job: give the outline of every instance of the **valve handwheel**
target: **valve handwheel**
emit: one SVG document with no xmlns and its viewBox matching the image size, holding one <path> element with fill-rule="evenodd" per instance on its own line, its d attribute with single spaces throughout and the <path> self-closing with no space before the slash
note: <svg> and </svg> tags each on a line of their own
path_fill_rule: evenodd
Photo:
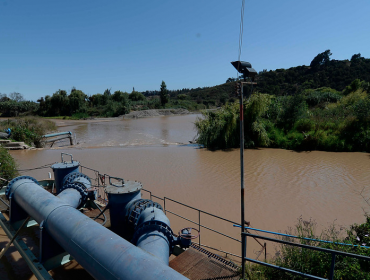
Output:
<svg viewBox="0 0 370 280">
<path fill-rule="evenodd" d="M 199 237 L 200 233 L 201 232 L 197 229 L 191 227 L 187 227 L 182 229 L 179 231 L 179 237 L 186 239 L 195 239 Z M 195 235 L 191 233 L 193 229 L 197 234 Z M 184 232 L 185 231 L 187 232 Z"/>
</svg>

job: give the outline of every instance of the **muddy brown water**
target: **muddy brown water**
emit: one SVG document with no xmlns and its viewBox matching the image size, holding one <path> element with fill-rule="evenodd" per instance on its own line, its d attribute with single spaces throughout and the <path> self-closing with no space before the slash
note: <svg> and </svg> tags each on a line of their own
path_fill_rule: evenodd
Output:
<svg viewBox="0 0 370 280">
<path fill-rule="evenodd" d="M 61 152 L 73 154 L 73 158 L 85 166 L 98 170 L 103 174 L 141 181 L 145 189 L 160 197 L 167 197 L 196 208 L 236 222 L 240 222 L 240 173 L 239 150 L 213 152 L 190 145 L 185 145 L 197 135 L 193 124 L 198 115 L 185 115 L 126 120 L 119 119 L 80 121 L 57 121 L 60 131 L 72 131 L 76 136 L 78 144 L 72 147 L 65 146 L 40 150 L 12 151 L 11 153 L 18 161 L 20 169 L 30 169 L 59 161 Z M 267 230 L 283 232 L 294 225 L 299 217 L 308 220 L 316 220 L 318 231 L 334 223 L 344 227 L 364 221 L 364 209 L 370 210 L 360 193 L 365 187 L 363 194 L 369 198 L 370 160 L 369 153 L 298 152 L 276 149 L 245 150 L 245 212 L 246 220 L 251 222 L 251 226 Z M 201 243 L 225 251 L 240 255 L 240 245 L 232 240 L 215 234 L 209 230 L 201 228 Z M 240 238 L 240 230 L 232 225 L 201 213 L 201 223 L 235 238 Z M 189 209 L 167 200 L 165 209 L 184 216 L 193 221 L 198 222 L 199 215 L 197 211 Z M 168 212 L 175 233 L 182 227 L 197 226 Z M 50 168 L 21 172 L 39 179 L 47 178 Z M 254 257 L 259 248 L 256 242 L 248 239 L 248 256 Z M 274 252 L 275 246 L 269 244 L 268 251 L 271 256 Z M 149 197 L 144 191 L 143 197 Z"/>
</svg>

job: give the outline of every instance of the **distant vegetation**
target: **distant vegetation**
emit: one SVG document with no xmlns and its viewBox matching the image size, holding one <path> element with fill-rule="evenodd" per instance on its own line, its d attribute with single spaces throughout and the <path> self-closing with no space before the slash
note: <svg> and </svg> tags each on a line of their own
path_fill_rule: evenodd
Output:
<svg viewBox="0 0 370 280">
<path fill-rule="evenodd" d="M 262 70 L 256 78 L 257 84 L 251 97 L 245 100 L 245 147 L 275 147 L 298 150 L 355 151 L 370 151 L 370 99 L 369 95 L 370 69 L 370 60 L 355 53 L 350 60 L 330 60 L 330 49 L 314 57 L 309 66 L 301 66 L 271 71 Z M 103 92 L 88 96 L 81 90 L 74 88 L 68 93 L 63 89 L 41 98 L 36 102 L 26 101 L 20 93 L 0 94 L 0 112 L 2 117 L 28 115 L 37 115 L 45 117 L 59 117 L 77 119 L 99 116 L 106 117 L 115 117 L 126 114 L 133 110 L 172 108 L 183 108 L 192 111 L 214 108 L 220 109 L 204 113 L 204 118 L 196 123 L 199 136 L 198 142 L 210 149 L 225 149 L 238 147 L 239 143 L 239 110 L 235 93 L 236 78 L 228 78 L 224 84 L 212 87 L 190 89 L 168 90 L 165 81 L 158 85 L 159 90 L 140 92 L 134 90 L 130 93 L 107 89 Z M 244 92 L 251 92 L 250 88 L 246 87 Z"/>
<path fill-rule="evenodd" d="M 281 95 L 293 95 L 301 93 L 307 89 L 313 89 L 327 87 L 334 89 L 337 91 L 341 91 L 354 80 L 358 79 L 363 81 L 370 82 L 370 59 L 361 58 L 361 54 L 356 54 L 352 56 L 351 60 L 330 60 L 331 52 L 328 50 L 317 55 L 312 61 L 309 66 L 300 66 L 287 69 L 278 69 L 274 71 L 268 71 L 264 70 L 259 73 L 257 81 L 258 83 L 256 89 L 257 91 L 278 96 Z"/>
<path fill-rule="evenodd" d="M 244 117 L 245 147 L 249 148 L 260 147 L 273 147 L 297 150 L 354 151 L 370 152 L 370 82 L 370 59 L 365 59 L 359 54 L 352 56 L 351 61 L 330 61 L 331 52 L 327 50 L 314 58 L 309 67 L 305 66 L 260 73 L 257 88 L 251 96 L 244 101 L 245 110 Z M 219 110 L 215 111 L 204 112 L 202 117 L 196 123 L 199 137 L 198 143 L 210 149 L 225 149 L 239 147 L 239 104 L 231 102 Z M 229 78 L 227 84 L 235 84 L 235 79 Z M 245 88 L 245 92 L 250 92 L 250 88 Z M 350 77 L 356 78 L 349 81 Z M 349 80 L 348 84 L 342 83 Z"/>
</svg>

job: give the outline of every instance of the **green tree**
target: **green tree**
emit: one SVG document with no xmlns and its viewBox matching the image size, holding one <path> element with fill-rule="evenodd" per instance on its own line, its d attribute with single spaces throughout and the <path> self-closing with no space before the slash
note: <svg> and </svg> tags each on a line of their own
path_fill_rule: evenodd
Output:
<svg viewBox="0 0 370 280">
<path fill-rule="evenodd" d="M 112 96 L 112 99 L 117 102 L 122 102 L 126 99 L 128 99 L 129 95 L 127 92 L 123 92 L 119 90 L 117 92 L 116 90 Z"/>
<path fill-rule="evenodd" d="M 129 99 L 133 101 L 144 101 L 146 99 L 144 95 L 141 93 L 133 90 L 131 94 L 129 94 Z"/>
<path fill-rule="evenodd" d="M 130 112 L 130 106 L 129 95 L 127 92 L 123 92 L 118 90 L 117 92 L 116 90 L 112 96 L 113 101 L 117 102 L 119 104 L 115 112 L 117 112 L 114 114 L 119 115 L 126 114 Z"/>
<path fill-rule="evenodd" d="M 106 89 L 103 94 L 109 98 L 111 95 L 111 89 Z"/>
<path fill-rule="evenodd" d="M 329 49 L 324 52 L 317 55 L 312 61 L 310 65 L 311 67 L 316 68 L 320 66 L 327 65 L 330 60 L 330 56 L 333 54 L 329 51 L 331 50 Z"/>
<path fill-rule="evenodd" d="M 9 101 L 10 99 L 6 96 L 8 95 L 0 93 L 0 102 L 1 102 Z"/>
<path fill-rule="evenodd" d="M 86 110 L 86 105 L 87 95 L 80 90 L 77 90 L 75 89 L 71 91 L 71 93 L 68 98 L 69 100 L 69 106 L 71 114 L 77 113 L 80 112 L 85 112 Z"/>
<path fill-rule="evenodd" d="M 360 53 L 356 54 L 354 54 L 351 58 L 351 62 L 356 62 L 364 59 L 362 58 Z"/>
<path fill-rule="evenodd" d="M 160 88 L 160 97 L 161 105 L 164 107 L 166 103 L 168 103 L 169 100 L 167 87 L 164 81 L 162 79 L 162 82 Z"/>
<path fill-rule="evenodd" d="M 89 97 L 89 103 L 93 106 L 91 107 L 96 107 L 101 105 L 105 105 L 104 100 L 104 96 L 102 94 L 98 93 L 96 94 L 95 94 Z"/>
<path fill-rule="evenodd" d="M 195 124 L 198 135 L 198 143 L 212 150 L 215 149 L 225 149 L 237 147 L 240 145 L 239 138 L 239 119 L 240 109 L 239 104 L 234 103 L 232 104 L 228 104 L 216 111 L 207 111 L 202 113 L 204 117 L 198 118 Z M 249 99 L 244 101 L 244 119 L 245 147 L 268 147 L 270 140 L 267 133 L 263 119 L 263 115 L 267 112 L 271 103 L 272 96 L 265 94 L 257 93 L 252 95 Z"/>
<path fill-rule="evenodd" d="M 15 101 L 17 102 L 24 101 L 24 98 L 22 94 L 17 92 L 13 92 L 9 94 L 10 99 Z"/>
<path fill-rule="evenodd" d="M 53 94 L 50 100 L 51 103 L 51 107 L 49 113 L 54 116 L 67 115 L 69 114 L 69 101 L 66 90 L 59 90 Z M 41 106 L 41 101 L 40 104 Z"/>
</svg>

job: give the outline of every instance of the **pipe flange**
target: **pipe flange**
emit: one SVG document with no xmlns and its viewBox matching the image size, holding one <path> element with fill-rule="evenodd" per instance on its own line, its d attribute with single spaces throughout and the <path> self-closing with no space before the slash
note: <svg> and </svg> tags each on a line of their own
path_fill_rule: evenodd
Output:
<svg viewBox="0 0 370 280">
<path fill-rule="evenodd" d="M 81 202 L 78 208 L 83 206 L 85 204 L 88 197 L 88 194 L 84 185 L 85 184 L 83 184 L 79 182 L 74 182 L 76 183 L 68 183 L 64 185 L 63 186 L 60 190 L 58 194 L 56 195 L 58 195 L 65 190 L 71 188 L 76 190 L 80 193 L 81 197 Z"/>
<path fill-rule="evenodd" d="M 28 179 L 34 182 L 38 185 L 39 185 L 38 181 L 32 177 L 28 176 L 20 176 L 18 177 L 17 177 L 11 180 L 8 185 L 6 189 L 5 194 L 8 200 L 9 200 L 10 193 L 12 186 L 13 188 L 14 183 L 20 180 L 24 179 Z"/>
<path fill-rule="evenodd" d="M 75 180 L 79 178 L 83 178 L 87 179 L 91 186 L 91 179 L 86 175 L 82 173 L 78 172 L 72 172 L 65 176 L 63 180 L 63 185 L 67 183 L 74 183 Z"/>
<path fill-rule="evenodd" d="M 141 213 L 146 209 L 150 207 L 158 208 L 159 209 L 163 211 L 163 210 L 162 206 L 158 203 L 148 199 L 140 199 L 136 201 L 135 201 L 128 211 L 127 218 L 128 223 L 135 227 L 137 226 L 138 219 Z"/>
<path fill-rule="evenodd" d="M 160 221 L 147 221 L 141 225 L 136 229 L 131 242 L 132 244 L 137 245 L 137 242 L 140 237 L 141 236 L 147 232 L 158 231 L 164 234 L 169 242 L 170 254 L 171 256 L 174 247 L 175 245 L 174 235 L 172 230 L 167 224 Z"/>
</svg>

